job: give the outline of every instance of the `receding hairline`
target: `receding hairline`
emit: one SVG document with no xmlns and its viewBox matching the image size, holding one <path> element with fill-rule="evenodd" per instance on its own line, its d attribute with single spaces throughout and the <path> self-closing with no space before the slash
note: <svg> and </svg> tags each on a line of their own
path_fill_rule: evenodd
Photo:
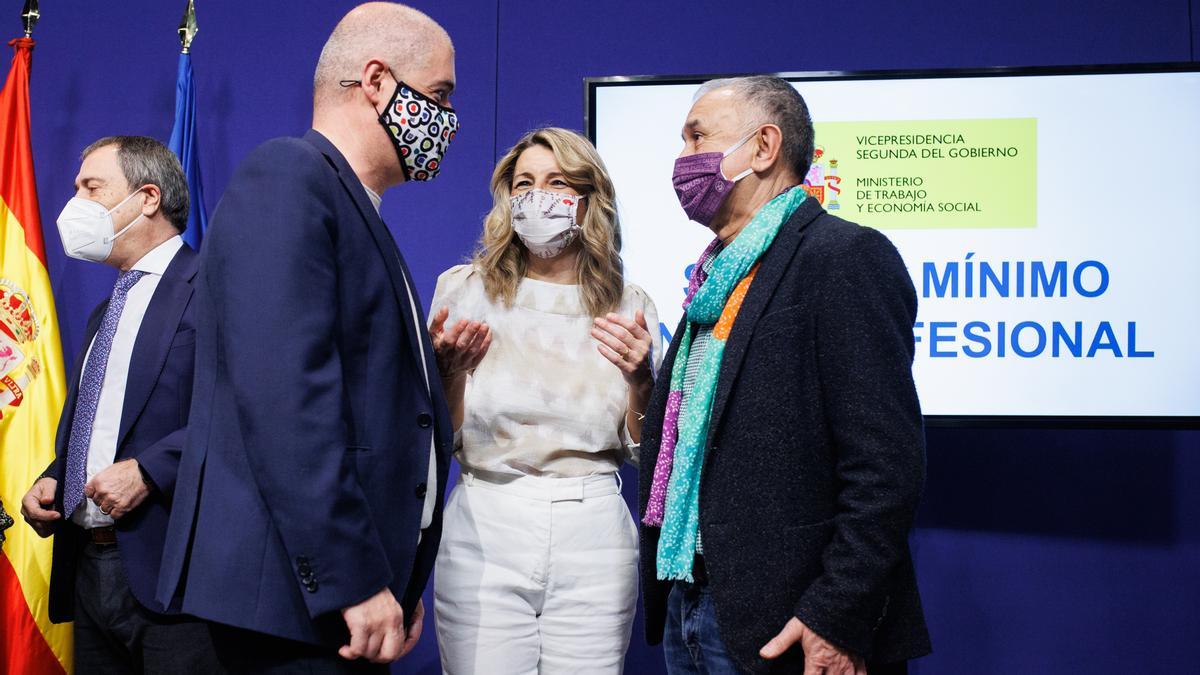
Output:
<svg viewBox="0 0 1200 675">
<path fill-rule="evenodd" d="M 735 85 L 731 82 L 722 86 L 704 89 L 704 84 L 695 94 L 683 125 L 681 134 L 685 134 L 689 130 L 700 128 L 706 130 L 711 129 L 718 114 L 709 113 L 705 114 L 695 114 L 695 106 L 703 100 L 720 95 L 726 95 L 726 104 L 732 107 L 735 112 L 737 119 L 736 123 L 743 127 L 753 126 L 766 116 L 765 111 L 751 101 L 739 96 Z"/>
<path fill-rule="evenodd" d="M 80 156 L 80 161 L 84 160 L 96 152 L 105 148 L 113 147 L 116 152 L 120 151 L 122 143 L 120 137 L 116 136 L 107 136 L 99 139 L 90 144 L 81 151 Z"/>
<path fill-rule="evenodd" d="M 729 107 L 743 122 L 747 131 L 756 125 L 769 124 L 778 127 L 782 136 L 782 154 L 785 164 L 801 179 L 806 175 L 811 165 L 814 141 L 814 129 L 810 112 L 801 94 L 793 84 L 778 76 L 758 75 L 709 80 L 698 88 L 693 97 L 693 108 L 710 96 L 723 96 L 723 104 L 733 97 L 734 105 Z M 689 117 L 696 117 L 690 110 Z"/>
<path fill-rule="evenodd" d="M 97 175 L 83 175 L 83 165 L 89 157 L 106 148 L 112 148 L 114 155 L 113 160 L 117 167 L 117 172 L 128 185 L 128 180 L 120 165 L 120 142 L 113 136 L 102 138 L 86 147 L 81 151 L 79 159 L 81 165 L 73 182 L 74 189 L 78 190 L 80 186 L 92 181 L 98 181 L 105 186 L 109 185 L 109 180 Z"/>
</svg>

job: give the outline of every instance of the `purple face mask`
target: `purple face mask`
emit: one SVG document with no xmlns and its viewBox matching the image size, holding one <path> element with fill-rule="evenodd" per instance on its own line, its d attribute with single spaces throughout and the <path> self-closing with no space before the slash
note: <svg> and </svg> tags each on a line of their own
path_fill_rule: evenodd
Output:
<svg viewBox="0 0 1200 675">
<path fill-rule="evenodd" d="M 709 225 L 735 183 L 751 173 L 752 169 L 748 169 L 731 179 L 726 179 L 721 170 L 721 164 L 724 158 L 733 153 L 757 133 L 757 129 L 723 152 L 709 152 L 676 158 L 672 179 L 674 188 L 680 203 L 689 219 L 705 226 Z"/>
</svg>

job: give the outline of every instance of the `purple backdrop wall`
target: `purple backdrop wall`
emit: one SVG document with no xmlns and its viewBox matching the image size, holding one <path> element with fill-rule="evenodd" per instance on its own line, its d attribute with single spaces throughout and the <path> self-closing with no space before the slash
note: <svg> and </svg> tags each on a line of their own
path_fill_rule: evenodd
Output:
<svg viewBox="0 0 1200 675">
<path fill-rule="evenodd" d="M 1200 0 L 1130 2 L 1095 0 L 982 2 L 851 0 L 835 3 L 629 1 L 547 3 L 510 0 L 467 0 L 453 3 L 415 2 L 447 27 L 457 44 L 459 89 L 454 98 L 464 125 L 438 181 L 396 189 L 385 197 L 384 214 L 410 262 L 422 296 L 430 299 L 437 273 L 468 255 L 490 201 L 486 186 L 495 157 L 526 130 L 543 122 L 581 128 L 583 76 L 1082 64 L 1193 60 L 1200 37 Z M 936 652 L 913 666 L 914 673 L 1171 672 L 1191 670 L 1193 645 L 1200 641 L 1200 493 L 1200 433 L 1175 431 L 932 430 L 929 435 L 929 482 L 913 543 Z M 80 149 L 103 134 L 132 133 L 168 139 L 172 118 L 180 1 L 140 0 L 117 3 L 43 3 L 32 89 L 35 158 L 49 260 L 68 360 L 78 352 L 88 311 L 111 289 L 112 272 L 63 257 L 52 222 L 70 194 Z M 197 0 L 201 31 L 194 46 L 202 165 L 210 214 L 238 160 L 267 137 L 302 134 L 309 122 L 311 73 L 324 38 L 353 1 Z M 638 621 L 627 662 L 630 673 L 662 673 L 661 653 L 642 642 Z M 431 621 L 421 645 L 394 673 L 438 672 Z M 0 20 L 16 36 L 20 3 L 10 2 Z"/>
</svg>

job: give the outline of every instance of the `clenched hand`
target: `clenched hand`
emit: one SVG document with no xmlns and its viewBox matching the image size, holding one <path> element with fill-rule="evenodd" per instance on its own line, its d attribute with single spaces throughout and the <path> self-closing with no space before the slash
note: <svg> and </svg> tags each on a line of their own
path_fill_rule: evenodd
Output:
<svg viewBox="0 0 1200 675">
<path fill-rule="evenodd" d="M 117 521 L 141 504 L 151 492 L 143 479 L 136 459 L 127 459 L 113 464 L 98 473 L 85 485 L 84 492 L 85 496 L 93 501 L 102 512 Z"/>
<path fill-rule="evenodd" d="M 53 509 L 57 484 L 57 480 L 50 477 L 45 477 L 36 481 L 24 497 L 21 504 L 21 513 L 26 522 L 30 525 L 39 536 L 44 538 L 53 534 L 53 523 L 62 518 L 61 514 Z"/>
</svg>

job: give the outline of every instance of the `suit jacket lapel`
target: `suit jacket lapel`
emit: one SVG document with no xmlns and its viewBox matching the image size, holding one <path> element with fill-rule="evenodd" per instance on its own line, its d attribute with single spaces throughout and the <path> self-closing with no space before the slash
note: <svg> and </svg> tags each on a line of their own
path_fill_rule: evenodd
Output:
<svg viewBox="0 0 1200 675">
<path fill-rule="evenodd" d="M 396 257 L 405 278 L 411 286 L 412 301 L 415 312 L 421 323 L 415 326 L 409 319 L 413 316 L 413 312 L 405 312 L 405 325 L 412 344 L 414 358 L 420 360 L 422 353 L 424 357 L 423 366 L 429 378 L 429 393 L 431 401 L 441 400 L 445 398 L 430 336 L 425 326 L 426 316 L 418 298 L 411 274 L 402 255 L 397 248 Z M 439 430 L 447 437 L 453 437 L 451 421 L 443 415 L 437 414 Z M 408 301 L 407 292 L 401 306 L 406 308 Z M 423 350 L 415 347 L 418 340 L 423 346 Z"/>
<path fill-rule="evenodd" d="M 126 386 L 117 440 L 118 459 L 128 433 L 143 411 L 164 367 L 172 342 L 193 292 L 192 280 L 198 270 L 198 254 L 185 243 L 176 254 L 160 280 L 144 316 L 134 346 Z"/>
<path fill-rule="evenodd" d="M 731 330 L 722 359 L 721 368 L 715 393 L 706 443 L 706 447 L 710 448 L 719 425 L 731 390 L 738 374 L 755 327 L 794 257 L 803 238 L 806 227 L 825 211 L 816 200 L 806 198 L 780 230 L 775 240 L 768 249 Z"/>
<path fill-rule="evenodd" d="M 325 155 L 337 172 L 344 188 L 349 193 L 382 255 L 399 305 L 402 308 L 402 321 L 409 339 L 409 344 L 414 360 L 423 365 L 429 377 L 430 395 L 439 387 L 436 367 L 431 369 L 432 347 L 423 325 L 415 327 L 411 312 L 403 309 L 410 307 L 409 292 L 418 317 L 423 319 L 424 313 L 418 301 L 415 286 L 410 285 L 411 278 L 394 239 L 367 196 L 362 183 L 343 156 L 332 143 L 317 131 L 311 130 L 303 137 Z M 421 358 L 421 343 L 425 346 L 426 360 Z"/>
</svg>

